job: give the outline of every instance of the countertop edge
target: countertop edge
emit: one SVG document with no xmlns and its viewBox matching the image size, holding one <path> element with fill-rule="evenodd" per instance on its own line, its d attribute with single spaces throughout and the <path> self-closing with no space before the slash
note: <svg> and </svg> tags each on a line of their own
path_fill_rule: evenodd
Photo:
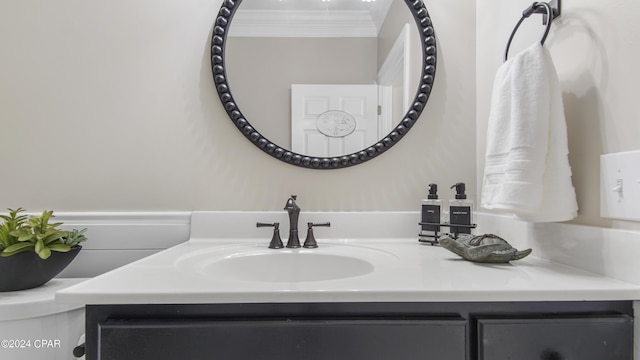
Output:
<svg viewBox="0 0 640 360">
<path fill-rule="evenodd" d="M 402 278 L 406 272 L 413 282 L 404 285 L 392 284 L 379 286 L 371 279 L 360 288 L 343 284 L 337 287 L 319 285 L 315 288 L 305 283 L 299 287 L 265 288 L 249 285 L 244 287 L 232 286 L 224 290 L 224 281 L 214 284 L 196 282 L 181 287 L 148 282 L 149 276 L 156 275 L 157 267 L 190 251 L 197 251 L 206 245 L 200 240 L 187 242 L 100 276 L 57 292 L 55 298 L 57 303 L 82 305 L 131 304 L 199 304 L 232 303 L 357 302 L 515 302 L 538 301 L 623 301 L 640 299 L 640 286 L 544 259 L 532 257 L 514 262 L 513 270 L 505 274 L 504 267 L 491 268 L 464 261 L 455 261 L 457 256 L 444 250 L 435 252 L 433 247 L 414 248 L 413 244 L 419 245 L 415 239 L 392 239 L 388 242 L 368 241 L 366 245 L 381 244 L 403 247 L 398 252 L 411 257 L 412 261 L 422 263 L 409 268 L 404 263 L 390 275 L 380 278 L 385 281 Z M 439 281 L 430 282 L 424 274 L 435 274 L 427 276 L 443 276 L 447 269 L 456 269 L 451 282 Z M 173 282 L 182 279 L 183 274 L 164 264 L 163 268 L 173 276 Z M 472 276 L 480 276 L 477 280 L 482 280 L 482 274 L 498 277 L 487 283 L 475 282 Z M 117 280 L 128 279 L 134 274 L 132 284 L 123 285 Z M 560 276 L 560 282 L 550 285 L 545 282 Z M 361 245 L 360 240 L 347 240 Z M 245 239 L 250 243 L 254 243 L 256 239 Z M 506 284 L 511 280 L 516 281 L 514 285 Z"/>
</svg>

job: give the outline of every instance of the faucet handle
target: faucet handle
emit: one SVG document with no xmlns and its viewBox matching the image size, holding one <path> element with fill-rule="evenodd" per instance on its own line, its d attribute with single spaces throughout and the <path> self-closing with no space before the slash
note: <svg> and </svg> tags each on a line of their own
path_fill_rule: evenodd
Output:
<svg viewBox="0 0 640 360">
<path fill-rule="evenodd" d="M 279 224 L 278 222 L 272 223 L 264 223 L 258 222 L 257 224 L 256 222 L 256 227 L 274 227 L 274 230 L 273 235 L 271 241 L 269 245 L 269 248 L 274 249 L 279 249 L 284 247 L 283 243 L 280 236 L 279 229 Z"/>
<path fill-rule="evenodd" d="M 318 246 L 315 238 L 313 232 L 313 227 L 315 226 L 330 227 L 330 222 L 322 223 L 316 223 L 308 222 L 307 225 L 308 225 L 308 229 L 306 238 L 303 247 L 306 248 L 317 248 Z"/>
<path fill-rule="evenodd" d="M 310 227 L 329 227 L 331 226 L 330 222 L 320 223 L 315 223 L 309 222 L 308 225 Z"/>
</svg>

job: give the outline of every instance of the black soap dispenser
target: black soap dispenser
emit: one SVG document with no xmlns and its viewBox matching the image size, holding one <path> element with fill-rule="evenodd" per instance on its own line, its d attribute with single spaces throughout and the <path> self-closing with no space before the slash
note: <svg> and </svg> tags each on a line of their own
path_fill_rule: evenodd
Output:
<svg viewBox="0 0 640 360">
<path fill-rule="evenodd" d="M 450 187 L 453 189 L 454 187 L 456 192 L 455 199 L 449 200 L 449 220 L 451 233 L 456 234 L 470 234 L 473 222 L 473 201 L 468 199 L 466 193 L 466 187 L 465 183 L 459 182 Z M 456 225 L 464 225 L 462 226 L 454 226 Z"/>
<path fill-rule="evenodd" d="M 419 240 L 430 242 L 437 240 L 438 232 L 440 232 L 440 219 L 441 215 L 442 201 L 438 199 L 437 190 L 437 184 L 432 183 L 428 185 L 428 191 L 427 198 L 422 200 L 421 213 L 421 228 Z"/>
</svg>

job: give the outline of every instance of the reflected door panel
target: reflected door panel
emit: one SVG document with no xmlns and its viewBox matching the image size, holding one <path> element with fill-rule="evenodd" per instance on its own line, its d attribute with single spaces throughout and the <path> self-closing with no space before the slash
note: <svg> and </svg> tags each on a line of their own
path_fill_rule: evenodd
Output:
<svg viewBox="0 0 640 360">
<path fill-rule="evenodd" d="M 312 156 L 325 157 L 334 157 L 353 153 L 361 150 L 378 141 L 378 85 L 292 85 L 291 131 L 292 137 L 292 151 Z"/>
</svg>

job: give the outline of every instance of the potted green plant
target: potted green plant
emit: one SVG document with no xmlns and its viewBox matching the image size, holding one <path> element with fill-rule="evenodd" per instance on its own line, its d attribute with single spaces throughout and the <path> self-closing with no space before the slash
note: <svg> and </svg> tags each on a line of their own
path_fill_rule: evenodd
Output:
<svg viewBox="0 0 640 360">
<path fill-rule="evenodd" d="M 0 225 L 0 291 L 12 291 L 28 289 L 43 285 L 61 272 L 77 255 L 82 247 L 80 243 L 86 240 L 85 233 L 87 229 L 66 231 L 59 228 L 63 222 L 49 222 L 54 216 L 52 211 L 44 210 L 40 216 L 30 216 L 19 214 L 25 210 L 20 208 L 17 209 L 9 209 L 9 214 L 0 216 L 3 221 Z"/>
</svg>

